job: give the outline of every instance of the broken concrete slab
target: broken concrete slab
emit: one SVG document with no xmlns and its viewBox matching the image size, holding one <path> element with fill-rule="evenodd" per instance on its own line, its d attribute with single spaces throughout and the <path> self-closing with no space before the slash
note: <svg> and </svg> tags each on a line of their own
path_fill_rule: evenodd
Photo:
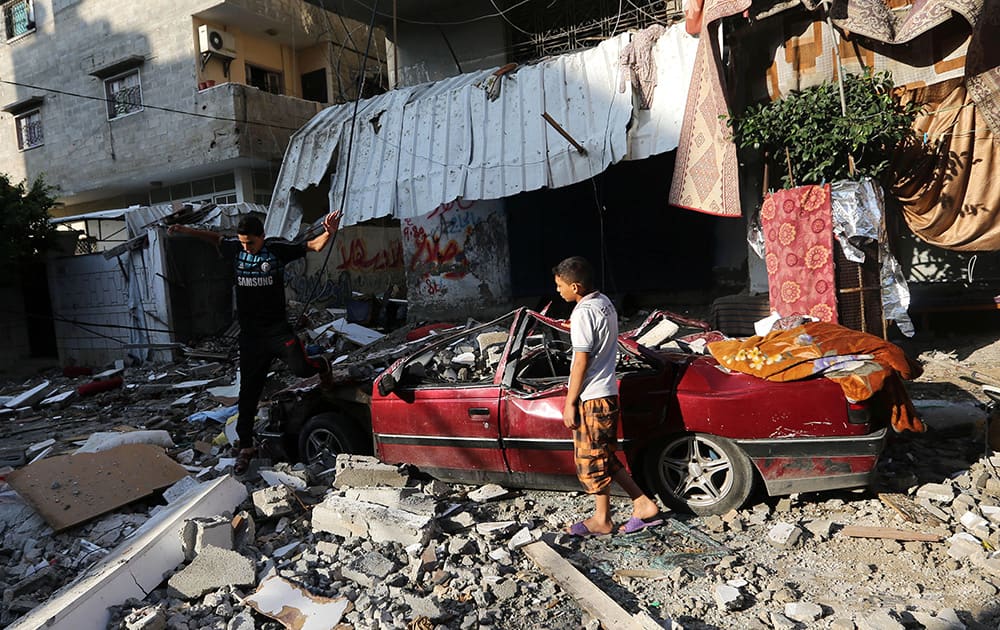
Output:
<svg viewBox="0 0 1000 630">
<path fill-rule="evenodd" d="M 353 581 L 363 587 L 372 588 L 381 583 L 398 568 L 395 561 L 376 551 L 371 551 L 355 559 L 341 569 L 342 576 Z"/>
<path fill-rule="evenodd" d="M 208 592 L 227 585 L 238 586 L 250 586 L 256 583 L 255 564 L 253 560 L 234 551 L 206 545 L 190 564 L 169 578 L 168 587 L 179 597 L 186 599 L 198 598 Z"/>
<path fill-rule="evenodd" d="M 337 627 L 351 603 L 347 598 L 332 599 L 311 594 L 303 588 L 276 575 L 271 574 L 261 582 L 257 590 L 249 596 L 244 601 L 259 613 L 278 621 L 288 628 L 295 628 L 299 630 L 324 630 Z"/>
<path fill-rule="evenodd" d="M 429 539 L 433 530 L 433 520 L 430 516 L 416 514 L 400 509 L 395 509 L 331 494 L 321 504 L 314 506 L 312 513 L 312 526 L 315 531 L 323 531 L 346 537 L 365 536 L 377 542 L 397 541 L 404 546 L 417 543 L 424 545 Z"/>
<path fill-rule="evenodd" d="M 780 548 L 790 548 L 796 546 L 801 538 L 802 530 L 796 526 L 787 523 L 779 522 L 770 528 L 767 535 L 767 540 L 774 546 Z"/>
<path fill-rule="evenodd" d="M 55 630 L 72 630 L 107 627 L 110 617 L 109 606 L 118 605 L 130 598 L 143 598 L 163 581 L 163 576 L 184 560 L 179 533 L 184 521 L 195 516 L 209 516 L 225 510 L 232 510 L 247 497 L 245 486 L 227 475 L 208 483 L 201 491 L 186 502 L 170 506 L 138 530 L 132 539 L 127 540 L 75 582 L 10 626 L 10 630 L 32 630 L 43 627 Z"/>
<path fill-rule="evenodd" d="M 31 463 L 7 476 L 7 481 L 57 532 L 122 506 L 170 485 L 187 475 L 187 471 L 166 455 L 160 447 L 144 444 L 128 444 L 104 452 L 57 456 Z"/>
<path fill-rule="evenodd" d="M 336 473 L 334 484 L 337 488 L 378 486 L 401 487 L 406 486 L 409 478 L 407 474 L 398 466 L 383 464 L 376 457 L 342 454 L 337 456 L 335 467 Z"/>
<path fill-rule="evenodd" d="M 258 472 L 262 478 L 268 485 L 273 486 L 284 485 L 297 490 L 305 490 L 307 487 L 307 482 L 304 475 L 296 475 L 281 471 L 270 469 L 260 469 Z"/>
<path fill-rule="evenodd" d="M 349 499 L 375 504 L 394 509 L 401 509 L 416 514 L 432 516 L 436 513 L 437 503 L 432 497 L 422 493 L 418 488 L 375 487 L 366 487 L 364 488 L 354 488 L 344 491 L 343 496 Z"/>
<path fill-rule="evenodd" d="M 39 402 L 39 406 L 42 408 L 60 408 L 74 399 L 77 395 L 76 389 L 72 389 L 48 397 Z"/>
</svg>

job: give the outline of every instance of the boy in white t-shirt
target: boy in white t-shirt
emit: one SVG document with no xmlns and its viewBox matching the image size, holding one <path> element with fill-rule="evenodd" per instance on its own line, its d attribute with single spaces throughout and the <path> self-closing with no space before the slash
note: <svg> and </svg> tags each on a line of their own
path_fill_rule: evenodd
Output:
<svg viewBox="0 0 1000 630">
<path fill-rule="evenodd" d="M 614 529 L 610 514 L 610 486 L 612 479 L 621 486 L 633 501 L 633 510 L 630 519 L 618 529 L 618 533 L 631 533 L 662 522 L 659 509 L 655 502 L 644 494 L 616 457 L 617 431 L 620 413 L 617 380 L 615 375 L 618 330 L 616 310 L 608 298 L 594 288 L 593 269 L 584 258 L 576 256 L 562 261 L 552 270 L 557 290 L 564 300 L 575 303 L 570 319 L 570 333 L 573 350 L 573 357 L 563 415 L 564 426 L 574 429 L 574 453 L 578 476 L 587 493 L 594 495 L 596 507 L 592 516 L 569 527 L 566 531 L 576 536 L 609 535 Z"/>
</svg>

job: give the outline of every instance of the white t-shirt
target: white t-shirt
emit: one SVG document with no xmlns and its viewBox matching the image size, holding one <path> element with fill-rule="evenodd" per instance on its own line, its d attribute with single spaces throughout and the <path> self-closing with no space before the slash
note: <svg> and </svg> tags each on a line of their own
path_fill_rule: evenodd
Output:
<svg viewBox="0 0 1000 630">
<path fill-rule="evenodd" d="M 615 372 L 617 352 L 618 323 L 615 307 L 607 297 L 599 292 L 594 291 L 577 303 L 570 316 L 570 333 L 573 352 L 587 352 L 590 356 L 584 379 L 580 400 L 589 400 L 619 394 Z"/>
</svg>

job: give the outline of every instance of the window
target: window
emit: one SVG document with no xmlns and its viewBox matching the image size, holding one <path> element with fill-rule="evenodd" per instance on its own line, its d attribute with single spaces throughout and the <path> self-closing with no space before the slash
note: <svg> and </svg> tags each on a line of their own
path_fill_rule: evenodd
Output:
<svg viewBox="0 0 1000 630">
<path fill-rule="evenodd" d="M 257 88 L 263 91 L 275 94 L 283 94 L 283 78 L 281 73 L 258 67 L 250 64 L 246 64 L 246 70 L 247 84 Z"/>
<path fill-rule="evenodd" d="M 17 132 L 18 149 L 24 150 L 39 146 L 43 144 L 43 136 L 40 110 L 38 109 L 16 116 L 15 121 Z"/>
<path fill-rule="evenodd" d="M 34 31 L 35 27 L 33 8 L 31 0 L 14 0 L 3 5 L 3 11 L 6 39 L 10 40 Z"/>
<path fill-rule="evenodd" d="M 105 89 L 108 108 L 108 120 L 122 117 L 143 110 L 139 70 L 135 69 L 126 73 L 105 80 Z"/>
</svg>

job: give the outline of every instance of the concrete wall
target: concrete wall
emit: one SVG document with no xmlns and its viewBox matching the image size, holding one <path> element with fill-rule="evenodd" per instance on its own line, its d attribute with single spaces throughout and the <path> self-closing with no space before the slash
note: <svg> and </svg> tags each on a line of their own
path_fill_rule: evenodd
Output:
<svg viewBox="0 0 1000 630">
<path fill-rule="evenodd" d="M 464 202 L 460 200 L 439 207 L 427 215 L 402 221 L 403 248 L 407 282 L 408 319 L 456 319 L 473 315 L 481 317 L 507 310 L 511 303 L 510 258 L 506 217 L 502 200 Z"/>
<path fill-rule="evenodd" d="M 128 309 L 128 289 L 126 281 L 115 259 L 107 260 L 99 254 L 51 259 L 49 266 L 49 280 L 53 304 L 59 359 L 62 365 L 102 366 L 113 360 L 127 358 L 125 346 L 129 341 L 127 327 L 131 325 Z M 121 326 L 123 328 L 87 327 L 87 323 Z M 78 325 L 64 320 L 73 320 L 82 324 Z"/>
<path fill-rule="evenodd" d="M 431 26 L 401 22 L 397 23 L 398 41 L 393 42 L 392 54 L 397 57 L 388 63 L 390 74 L 398 67 L 398 86 L 406 86 L 439 80 L 475 70 L 500 66 L 506 63 L 506 48 L 505 23 L 499 18 L 492 18 L 451 26 Z M 457 3 L 446 11 L 437 14 L 429 13 L 421 17 L 422 21 L 458 22 L 462 20 L 497 13 L 489 1 L 471 0 L 467 2 Z M 387 31 L 386 36 L 392 38 L 392 31 Z"/>
<path fill-rule="evenodd" d="M 303 302 L 311 297 L 315 303 L 330 300 L 342 304 L 347 297 L 345 290 L 381 296 L 395 284 L 401 287 L 405 284 L 403 249 L 398 225 L 385 226 L 356 225 L 347 227 L 339 231 L 327 257 L 327 250 L 308 254 L 306 259 L 294 262 L 286 268 L 286 285 L 292 298 Z"/>
</svg>

